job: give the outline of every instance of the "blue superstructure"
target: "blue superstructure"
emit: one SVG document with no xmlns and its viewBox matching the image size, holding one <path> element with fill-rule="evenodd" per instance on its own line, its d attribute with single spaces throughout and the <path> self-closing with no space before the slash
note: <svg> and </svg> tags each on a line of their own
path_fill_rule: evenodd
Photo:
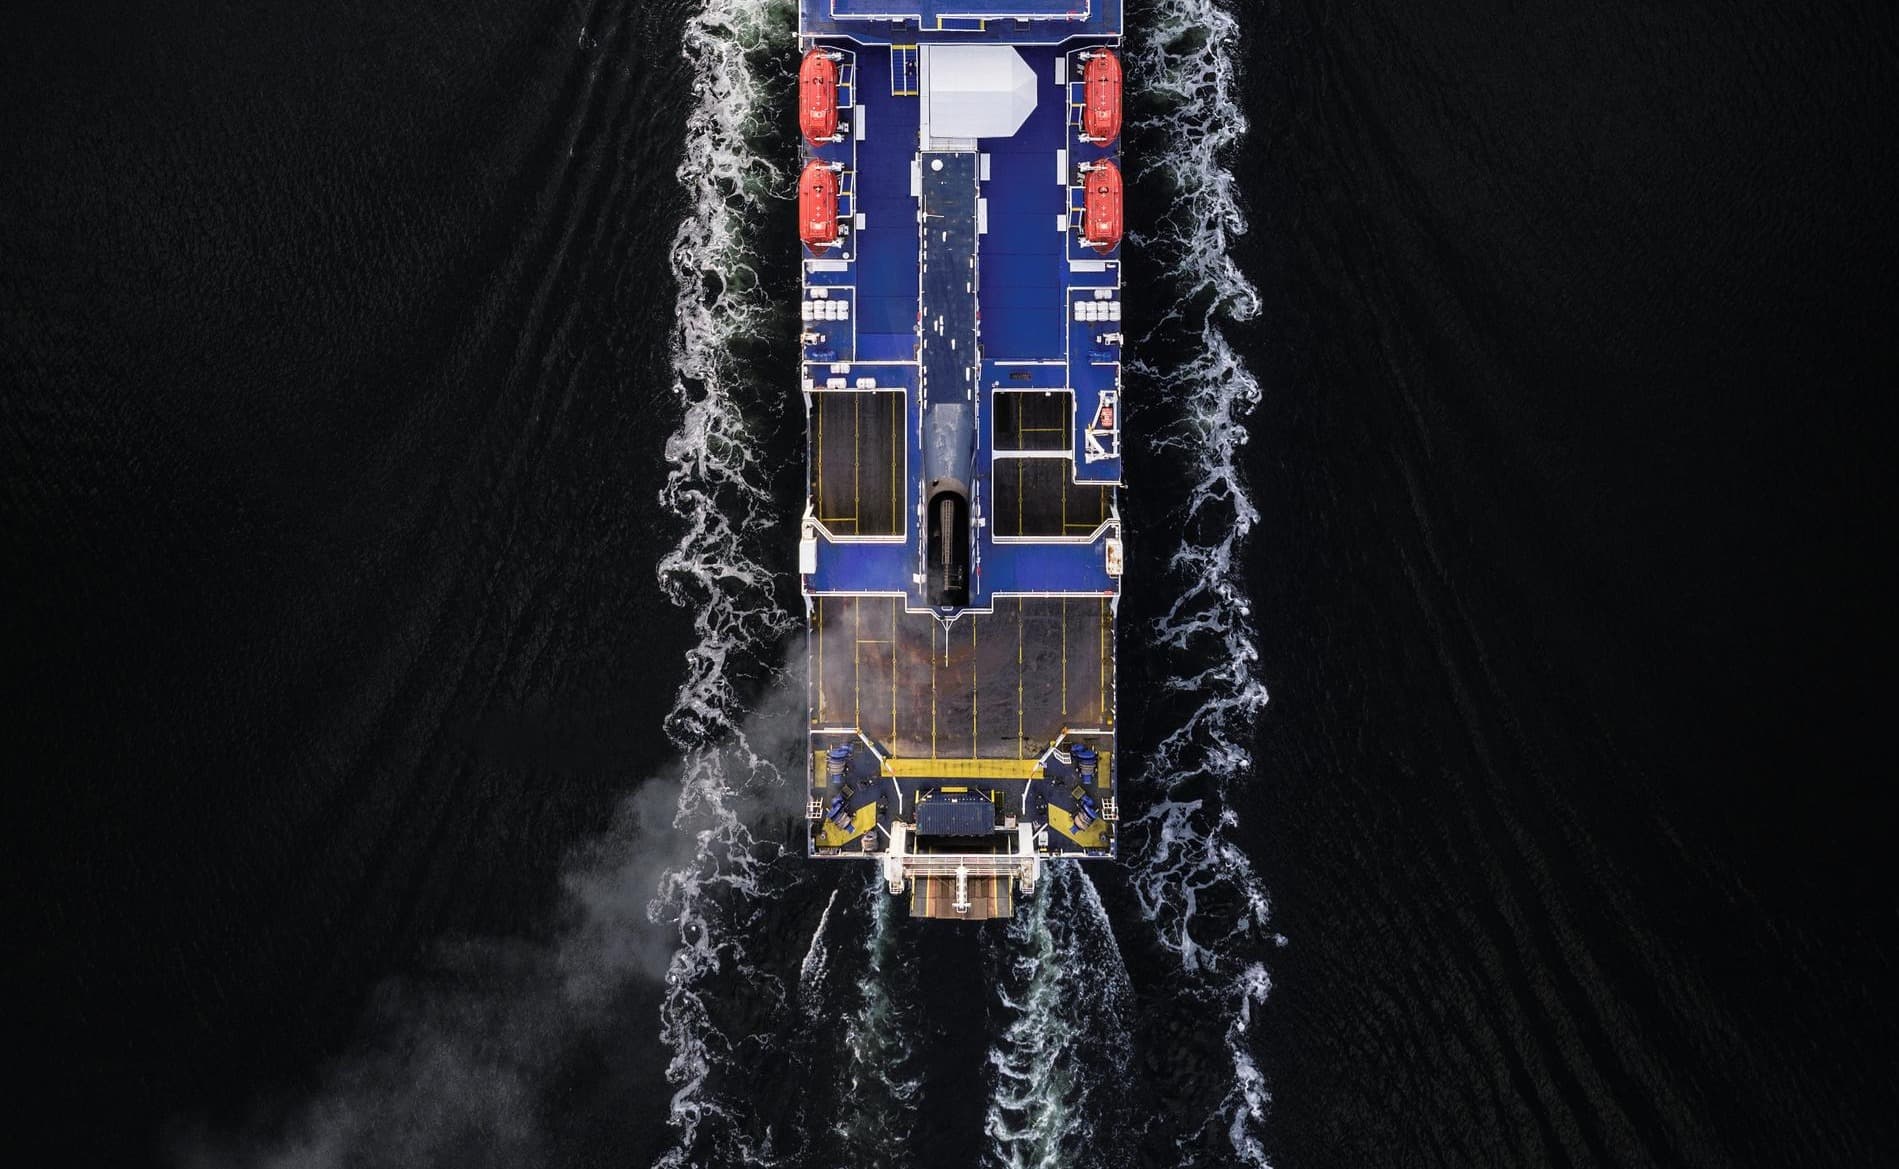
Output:
<svg viewBox="0 0 1899 1169">
<path fill-rule="evenodd" d="M 810 496 L 800 535 L 799 565 L 810 618 L 810 844 L 812 855 L 881 860 L 894 893 L 909 887 L 915 911 L 930 916 L 1005 916 L 1049 855 L 1111 856 L 1116 843 L 1114 618 L 1120 587 L 1121 296 L 1117 201 L 1115 241 L 1084 237 L 1082 176 L 1099 163 L 1118 161 L 1119 140 L 1087 141 L 1082 130 L 1085 61 L 1119 44 L 1119 0 L 803 0 L 800 10 L 801 47 L 821 55 L 835 93 L 835 130 L 804 148 L 834 180 L 836 221 L 804 245 L 802 385 L 810 424 Z"/>
</svg>

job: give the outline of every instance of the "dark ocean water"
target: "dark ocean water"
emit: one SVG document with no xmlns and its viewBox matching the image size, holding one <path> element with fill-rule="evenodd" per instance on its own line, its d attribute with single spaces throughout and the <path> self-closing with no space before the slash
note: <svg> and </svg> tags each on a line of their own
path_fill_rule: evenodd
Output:
<svg viewBox="0 0 1899 1169">
<path fill-rule="evenodd" d="M 663 828 L 679 785 L 726 755 L 723 710 L 770 756 L 796 639 L 722 642 L 693 627 L 741 577 L 703 554 L 668 472 L 731 463 L 718 434 L 668 449 L 721 376 L 737 378 L 761 516 L 794 509 L 802 439 L 780 330 L 683 340 L 668 257 L 693 214 L 689 0 L 661 4 L 95 11 L 4 17 L 0 170 L 0 696 L 8 753 L 10 954 L 24 1137 L 77 1164 L 650 1164 L 695 1130 L 682 1161 L 717 1166 L 764 1147 L 791 1164 L 965 1165 L 1001 1156 L 991 1130 L 1050 1100 L 1080 1101 L 1087 1129 L 1054 1139 L 1049 1165 L 1246 1164 L 1230 1133 L 1237 1049 L 1256 1062 L 1272 1101 L 1250 1128 L 1275 1166 L 1860 1166 L 1899 1155 L 1899 910 L 1890 873 L 1892 397 L 1899 380 L 1893 15 L 1877 6 L 1260 5 L 1239 11 L 1235 201 L 1250 229 L 1226 242 L 1257 299 L 1194 288 L 1167 250 L 1166 209 L 1203 206 L 1151 171 L 1143 181 L 1152 399 L 1130 416 L 1134 574 L 1122 647 L 1129 754 L 1158 763 L 1207 695 L 1163 683 L 1218 662 L 1204 641 L 1170 653 L 1151 632 L 1185 588 L 1167 559 L 1226 513 L 1183 524 L 1194 407 L 1175 378 L 1199 345 L 1160 306 L 1207 303 L 1260 392 L 1238 463 L 1256 520 L 1233 569 L 1271 701 L 1239 728 L 1248 781 L 1190 788 L 1238 824 L 1226 837 L 1271 898 L 1270 925 L 1206 944 L 1214 970 L 1191 970 L 1139 911 L 1152 851 L 1120 871 L 1054 878 L 1020 929 L 929 929 L 878 913 L 861 877 L 767 862 L 753 892 L 708 894 L 707 936 L 635 923 L 659 871 L 695 871 Z M 760 302 L 796 287 L 783 204 L 740 204 Z M 1078 990 L 1033 972 L 1063 966 L 1106 999 L 1097 1015 L 1056 1035 L 1010 1030 L 1026 1001 L 1051 1018 Z M 1131 153 L 1176 152 L 1165 98 L 1150 97 Z M 1247 920 L 1241 885 L 1213 884 L 1196 930 Z M 664 1077 L 685 1036 L 713 1037 L 705 1082 Z M 789 539 L 767 528 L 744 544 L 765 571 L 788 570 Z M 681 709 L 701 671 L 732 679 L 730 704 Z M 707 942 L 710 971 L 666 982 L 667 960 Z M 1039 1070 L 1017 1109 L 993 1060 Z M 796 612 L 786 578 L 735 595 Z M 1259 1001 L 1223 991 L 1255 963 L 1272 985 Z M 791 59 L 780 11 L 753 64 Z M 746 789 L 766 862 L 780 822 Z M 769 127 L 747 137 L 768 158 L 791 150 Z M 693 343 L 732 355 L 680 373 Z M 1192 5 L 1143 6 L 1149 29 Z"/>
</svg>

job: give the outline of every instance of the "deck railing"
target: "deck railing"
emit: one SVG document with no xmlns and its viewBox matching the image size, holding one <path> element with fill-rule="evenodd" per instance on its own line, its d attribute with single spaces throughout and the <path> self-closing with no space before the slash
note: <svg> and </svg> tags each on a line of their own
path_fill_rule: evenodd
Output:
<svg viewBox="0 0 1899 1169">
<path fill-rule="evenodd" d="M 910 826 L 900 821 L 892 826 L 889 846 L 882 858 L 884 877 L 892 894 L 901 893 L 913 877 L 1012 877 L 1024 893 L 1031 892 L 1038 878 L 1041 864 L 1031 828 L 1025 824 L 1019 825 L 1011 841 L 1016 850 L 1009 853 L 919 853 L 910 851 Z"/>
</svg>

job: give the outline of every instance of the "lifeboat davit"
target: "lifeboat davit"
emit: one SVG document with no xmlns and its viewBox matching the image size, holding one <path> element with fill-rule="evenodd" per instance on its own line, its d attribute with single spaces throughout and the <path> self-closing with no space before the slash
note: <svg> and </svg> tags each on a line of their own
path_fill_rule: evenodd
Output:
<svg viewBox="0 0 1899 1169">
<path fill-rule="evenodd" d="M 800 234 L 802 241 L 816 252 L 836 244 L 838 232 L 838 174 L 827 164 L 814 159 L 803 170 L 799 183 Z M 1117 223 L 1119 218 L 1117 193 Z"/>
<path fill-rule="evenodd" d="M 1104 255 L 1113 250 L 1121 240 L 1123 229 L 1123 193 L 1122 176 L 1113 162 L 1103 161 L 1093 166 L 1084 174 L 1085 194 L 1083 225 L 1084 241 L 1098 252 Z"/>
<path fill-rule="evenodd" d="M 802 61 L 799 78 L 800 88 L 799 108 L 800 128 L 803 135 L 813 146 L 832 140 L 837 133 L 838 115 L 837 92 L 837 72 L 834 58 L 825 50 L 814 48 L 806 53 Z"/>
<path fill-rule="evenodd" d="M 1111 51 L 1103 49 L 1087 57 L 1085 68 L 1084 105 L 1082 118 L 1084 137 L 1095 144 L 1106 145 L 1118 137 L 1121 128 L 1122 70 L 1117 56 Z"/>
</svg>

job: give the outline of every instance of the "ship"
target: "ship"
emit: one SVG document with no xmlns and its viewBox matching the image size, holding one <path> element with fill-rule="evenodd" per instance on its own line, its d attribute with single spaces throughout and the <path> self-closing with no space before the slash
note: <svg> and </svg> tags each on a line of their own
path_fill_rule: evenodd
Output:
<svg viewBox="0 0 1899 1169">
<path fill-rule="evenodd" d="M 971 921 L 1009 917 L 1053 862 L 1114 858 L 1119 824 L 1115 632 L 1125 559 L 1122 529 L 1122 6 L 1120 0 L 800 0 L 797 89 L 801 388 L 807 416 L 807 495 L 796 552 L 807 628 L 806 825 L 810 858 L 875 862 L 887 887 L 919 917 Z"/>
</svg>

